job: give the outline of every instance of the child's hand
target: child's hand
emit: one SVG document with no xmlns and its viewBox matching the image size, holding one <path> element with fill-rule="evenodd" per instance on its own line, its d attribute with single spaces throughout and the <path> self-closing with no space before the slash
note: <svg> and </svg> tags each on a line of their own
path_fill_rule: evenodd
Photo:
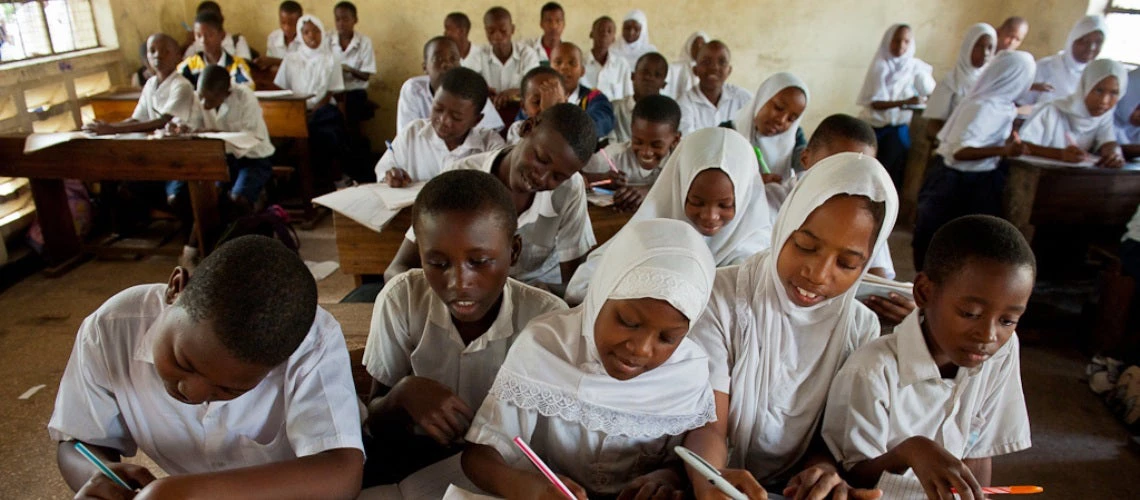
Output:
<svg viewBox="0 0 1140 500">
<path fill-rule="evenodd" d="M 107 135 L 115 133 L 115 131 L 113 127 L 107 123 L 101 120 L 95 120 L 83 126 L 83 130 L 85 131 L 94 133 L 98 135 Z"/>
<path fill-rule="evenodd" d="M 908 439 L 899 445 L 898 450 L 921 483 L 929 499 L 954 499 L 953 488 L 962 500 L 981 500 L 985 498 L 980 485 L 966 465 L 934 441 L 921 436 L 917 436 Z"/>
<path fill-rule="evenodd" d="M 891 292 L 888 297 L 872 296 L 865 299 L 864 304 L 874 312 L 887 323 L 893 325 L 897 325 L 916 308 L 916 302 L 896 293 Z"/>
<path fill-rule="evenodd" d="M 875 500 L 882 496 L 882 491 L 875 489 L 857 489 L 850 486 L 839 474 L 835 467 L 829 464 L 818 464 L 802 471 L 790 480 L 782 494 L 789 499 L 802 500 L 823 500 L 828 498 L 862 500 Z"/>
<path fill-rule="evenodd" d="M 410 175 L 404 170 L 400 168 L 392 168 L 387 171 L 385 175 L 385 181 L 390 187 L 397 188 L 407 187 L 411 182 Z"/>
<path fill-rule="evenodd" d="M 766 491 L 749 471 L 741 469 L 721 469 L 720 471 L 724 479 L 751 500 L 767 500 L 768 496 Z M 698 481 L 693 483 L 694 495 L 697 500 L 732 500 L 708 481 Z"/>
<path fill-rule="evenodd" d="M 684 496 L 684 482 L 674 469 L 661 469 L 635 478 L 617 495 L 617 500 L 646 500 L 650 499 L 657 500 L 681 500 Z"/>
<path fill-rule="evenodd" d="M 446 386 L 434 380 L 422 377 L 410 376 L 405 378 L 399 383 L 401 395 L 400 402 L 415 424 L 425 430 L 428 435 L 444 446 L 450 445 L 464 436 L 474 416 L 474 411 Z"/>
<path fill-rule="evenodd" d="M 644 187 L 625 186 L 615 191 L 613 198 L 614 203 L 613 207 L 619 211 L 636 211 L 644 200 L 646 192 Z"/>
<path fill-rule="evenodd" d="M 611 187 L 615 189 L 625 187 L 627 183 L 628 176 L 624 172 L 611 170 L 607 173 L 608 177 L 611 182 Z"/>
<path fill-rule="evenodd" d="M 1101 148 L 1101 156 L 1097 163 L 1097 166 L 1109 168 L 1119 168 L 1123 167 L 1125 161 L 1121 149 L 1111 144 L 1105 145 L 1110 147 Z"/>
<path fill-rule="evenodd" d="M 761 175 L 763 183 L 767 184 L 772 183 L 780 183 L 783 179 L 781 175 L 775 174 L 766 174 L 762 173 Z"/>
<path fill-rule="evenodd" d="M 904 101 L 904 104 L 912 106 L 924 104 L 927 98 L 924 96 L 915 96 Z"/>
<path fill-rule="evenodd" d="M 561 84 L 558 80 L 550 80 L 539 86 L 538 90 L 540 94 L 540 102 L 539 109 L 543 111 L 558 104 L 566 103 L 566 96 L 563 88 Z"/>
<path fill-rule="evenodd" d="M 1019 134 L 1015 131 L 1007 141 L 1002 156 L 1005 157 L 1016 157 L 1029 154 L 1028 146 L 1020 140 Z"/>
<path fill-rule="evenodd" d="M 1030 89 L 1033 91 L 1042 92 L 1051 92 L 1055 89 L 1053 86 L 1047 83 L 1042 82 L 1038 82 L 1031 85 Z"/>
<path fill-rule="evenodd" d="M 1077 163 L 1085 161 L 1087 158 L 1087 153 L 1079 147 L 1074 145 L 1068 145 L 1062 150 L 1061 157 L 1062 162 Z"/>
<path fill-rule="evenodd" d="M 75 499 L 127 500 L 136 497 L 136 492 L 127 490 L 118 485 L 112 480 L 97 470 L 92 476 L 75 495 Z M 147 468 L 137 465 L 118 462 L 107 463 L 108 467 L 127 483 L 142 488 L 155 481 L 155 477 Z"/>
<path fill-rule="evenodd" d="M 514 489 L 504 494 L 504 498 L 511 499 L 530 500 L 535 499 L 566 500 L 565 495 L 541 474 L 536 472 L 524 472 L 525 476 L 519 478 Z M 584 488 L 566 476 L 558 474 L 558 478 L 562 481 L 579 500 L 587 500 L 587 494 Z"/>
<path fill-rule="evenodd" d="M 509 89 L 501 91 L 495 94 L 493 101 L 496 108 L 500 108 L 512 102 L 516 102 L 520 100 L 520 96 L 519 89 L 515 88 L 516 89 Z"/>
</svg>

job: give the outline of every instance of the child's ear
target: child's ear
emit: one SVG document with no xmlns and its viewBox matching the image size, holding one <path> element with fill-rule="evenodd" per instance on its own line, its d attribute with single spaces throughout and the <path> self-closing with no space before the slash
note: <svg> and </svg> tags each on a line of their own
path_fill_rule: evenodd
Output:
<svg viewBox="0 0 1140 500">
<path fill-rule="evenodd" d="M 484 113 L 480 112 L 476 114 L 474 123 L 477 125 L 478 124 L 482 122 L 484 118 Z"/>
<path fill-rule="evenodd" d="M 511 265 L 512 267 L 516 265 L 521 255 L 522 247 L 522 241 L 520 236 L 516 234 L 512 237 L 511 254 Z"/>
<path fill-rule="evenodd" d="M 810 157 L 811 156 L 809 152 L 811 148 L 806 147 L 801 151 L 800 158 L 800 162 L 802 167 L 803 165 L 806 170 L 811 163 L 809 163 Z"/>
<path fill-rule="evenodd" d="M 670 152 L 674 151 L 678 147 L 680 142 L 682 138 L 682 135 L 680 131 L 674 133 L 674 138 L 669 148 Z"/>
<path fill-rule="evenodd" d="M 427 66 L 427 62 L 425 61 L 421 63 L 421 67 L 424 73 L 427 74 L 428 72 Z"/>
<path fill-rule="evenodd" d="M 936 284 L 923 272 L 919 272 L 916 276 L 914 281 L 913 290 L 914 299 L 917 307 L 921 309 L 925 308 L 930 303 Z"/>
<path fill-rule="evenodd" d="M 521 127 L 519 132 L 520 138 L 527 138 L 534 129 L 538 124 L 538 119 L 533 117 L 528 117 L 524 122 L 523 126 Z"/>
<path fill-rule="evenodd" d="M 185 288 L 190 278 L 190 271 L 178 265 L 173 271 L 168 281 L 164 298 L 167 305 L 172 305 Z"/>
<path fill-rule="evenodd" d="M 726 75 L 726 80 L 732 73 L 733 68 L 730 64 L 727 68 Z"/>
</svg>

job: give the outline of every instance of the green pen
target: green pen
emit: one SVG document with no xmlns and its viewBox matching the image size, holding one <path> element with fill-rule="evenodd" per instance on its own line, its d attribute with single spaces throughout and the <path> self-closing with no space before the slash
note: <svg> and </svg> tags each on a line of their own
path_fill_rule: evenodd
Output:
<svg viewBox="0 0 1140 500">
<path fill-rule="evenodd" d="M 771 172 L 763 157 L 761 150 L 757 147 L 753 147 L 757 159 L 760 166 L 763 174 L 771 175 Z"/>
</svg>

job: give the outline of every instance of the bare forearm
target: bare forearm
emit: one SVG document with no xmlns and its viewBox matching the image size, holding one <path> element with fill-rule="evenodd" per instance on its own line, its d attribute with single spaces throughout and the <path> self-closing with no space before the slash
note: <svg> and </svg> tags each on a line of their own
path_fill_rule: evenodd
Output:
<svg viewBox="0 0 1140 500">
<path fill-rule="evenodd" d="M 1030 154 L 1036 156 L 1058 160 L 1062 160 L 1063 154 L 1063 149 L 1041 146 L 1030 143 L 1025 143 Z"/>
<path fill-rule="evenodd" d="M 1140 157 L 1140 144 L 1126 144 L 1121 146 L 1124 156 L 1130 160 L 1137 157 Z"/>
<path fill-rule="evenodd" d="M 169 115 L 165 115 L 159 119 L 142 122 L 134 120 L 129 120 L 112 124 L 107 124 L 113 134 L 124 133 L 131 133 L 150 132 L 164 127 L 174 118 Z"/>
<path fill-rule="evenodd" d="M 906 105 L 910 103 L 905 100 L 901 100 L 897 101 L 875 101 L 871 102 L 871 108 L 875 110 L 886 110 L 901 107 Z"/>
<path fill-rule="evenodd" d="M 390 391 L 385 386 L 374 379 L 372 383 L 372 389 L 370 399 L 367 406 L 368 414 L 368 426 L 374 436 L 383 434 L 386 429 L 394 425 L 400 425 L 407 422 L 407 413 L 401 401 L 401 384 L 397 383 Z"/>
<path fill-rule="evenodd" d="M 65 441 L 59 443 L 57 449 L 57 461 L 62 476 L 72 491 L 77 491 L 99 470 L 89 462 L 74 448 L 76 441 Z M 109 448 L 87 444 L 84 445 L 105 463 L 121 461 L 121 455 L 116 451 Z"/>
<path fill-rule="evenodd" d="M 358 449 L 340 448 L 288 461 L 205 474 L 173 476 L 156 481 L 139 493 L 138 499 L 163 498 L 207 499 L 222 498 L 245 500 L 323 498 L 351 499 L 358 496 L 363 472 L 363 455 Z"/>
<path fill-rule="evenodd" d="M 849 482 L 857 487 L 869 488 L 874 486 L 885 470 L 894 474 L 902 474 L 911 467 L 907 454 L 909 440 L 905 440 L 895 447 L 876 458 L 860 462 L 851 467 L 849 471 Z"/>
<path fill-rule="evenodd" d="M 974 148 L 969 147 L 960 149 L 954 153 L 954 159 L 958 161 L 971 161 L 980 160 L 993 157 L 1003 157 L 1007 149 L 1001 145 L 996 147 Z"/>
<path fill-rule="evenodd" d="M 505 497 L 511 497 L 511 486 L 518 483 L 518 477 L 521 472 L 509 466 L 499 452 L 492 447 L 485 445 L 469 443 L 463 453 L 461 459 L 462 468 L 466 476 L 479 488 L 489 493 Z"/>
</svg>

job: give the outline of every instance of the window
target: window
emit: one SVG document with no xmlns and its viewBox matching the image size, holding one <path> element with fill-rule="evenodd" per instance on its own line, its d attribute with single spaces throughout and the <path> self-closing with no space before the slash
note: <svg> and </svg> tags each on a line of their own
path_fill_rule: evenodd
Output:
<svg viewBox="0 0 1140 500">
<path fill-rule="evenodd" d="M 1140 64 L 1140 51 L 1136 51 L 1140 44 L 1140 0 L 1110 0 L 1105 10 L 1105 21 L 1110 33 L 1100 54 L 1101 58 L 1107 58 L 1135 65 Z"/>
<path fill-rule="evenodd" d="M 0 63 L 47 56 L 81 50 L 99 46 L 99 39 L 93 11 L 90 0 L 28 0 L 24 1 L 0 0 Z"/>
</svg>

